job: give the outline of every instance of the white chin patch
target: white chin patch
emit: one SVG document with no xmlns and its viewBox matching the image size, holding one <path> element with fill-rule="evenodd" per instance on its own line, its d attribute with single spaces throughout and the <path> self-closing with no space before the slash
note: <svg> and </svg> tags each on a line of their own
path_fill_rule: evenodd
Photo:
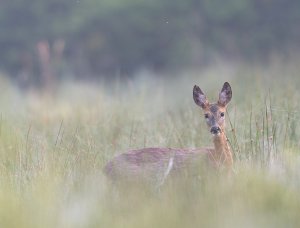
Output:
<svg viewBox="0 0 300 228">
<path fill-rule="evenodd" d="M 220 134 L 220 132 L 216 133 L 218 134 L 211 133 L 213 137 L 214 136 L 215 138 L 215 136 L 219 136 Z"/>
</svg>

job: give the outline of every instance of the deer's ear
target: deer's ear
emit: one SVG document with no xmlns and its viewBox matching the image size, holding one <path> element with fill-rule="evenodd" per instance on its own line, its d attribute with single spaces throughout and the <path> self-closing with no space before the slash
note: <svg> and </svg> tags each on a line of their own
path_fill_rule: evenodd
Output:
<svg viewBox="0 0 300 228">
<path fill-rule="evenodd" d="M 205 109 L 209 104 L 208 99 L 207 101 L 206 97 L 200 88 L 196 84 L 193 89 L 193 98 L 196 104 L 202 108 Z"/>
<path fill-rule="evenodd" d="M 225 107 L 230 101 L 232 97 L 232 92 L 230 84 L 227 82 L 225 82 L 219 95 L 219 97 L 218 104 Z"/>
</svg>

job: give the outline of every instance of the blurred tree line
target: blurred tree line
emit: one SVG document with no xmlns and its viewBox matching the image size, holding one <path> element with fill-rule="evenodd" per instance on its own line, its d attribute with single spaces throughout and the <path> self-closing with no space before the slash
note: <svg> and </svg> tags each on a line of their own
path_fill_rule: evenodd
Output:
<svg viewBox="0 0 300 228">
<path fill-rule="evenodd" d="M 55 75 L 57 77 L 68 74 L 76 75 L 80 77 L 122 74 L 129 75 L 135 71 L 144 67 L 156 70 L 177 69 L 183 66 L 206 64 L 216 54 L 227 58 L 251 60 L 257 59 L 264 60 L 273 52 L 283 52 L 297 47 L 300 42 L 300 1 L 296 0 L 151 0 L 20 0 L 10 1 L 6 0 L 0 3 L 0 53 L 1 59 L 0 66 L 2 70 L 23 81 L 34 80 L 41 76 L 46 81 Z"/>
</svg>

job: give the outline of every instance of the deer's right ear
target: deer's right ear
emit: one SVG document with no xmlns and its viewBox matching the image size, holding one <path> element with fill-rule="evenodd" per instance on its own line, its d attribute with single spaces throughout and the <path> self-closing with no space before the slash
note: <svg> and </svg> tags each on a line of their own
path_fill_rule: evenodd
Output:
<svg viewBox="0 0 300 228">
<path fill-rule="evenodd" d="M 200 88 L 196 84 L 193 89 L 193 98 L 196 104 L 199 106 L 203 109 L 205 109 L 209 104 L 208 99 L 207 101 L 206 97 Z"/>
<path fill-rule="evenodd" d="M 219 95 L 219 99 L 218 104 L 222 106 L 226 107 L 226 106 L 230 101 L 232 97 L 232 92 L 230 84 L 227 82 L 225 82 Z"/>
</svg>

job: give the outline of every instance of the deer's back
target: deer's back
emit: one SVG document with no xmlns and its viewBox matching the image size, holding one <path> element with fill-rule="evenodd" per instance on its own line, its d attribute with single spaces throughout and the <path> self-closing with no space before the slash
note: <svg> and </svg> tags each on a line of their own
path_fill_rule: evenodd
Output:
<svg viewBox="0 0 300 228">
<path fill-rule="evenodd" d="M 199 164 L 199 161 L 206 159 L 207 155 L 213 150 L 209 148 L 193 149 L 160 148 L 143 148 L 145 149 L 133 150 L 129 151 L 125 153 L 118 155 L 108 162 L 104 170 L 106 174 L 110 179 L 115 180 L 119 179 L 133 181 L 141 179 L 149 181 L 154 182 L 166 177 L 166 175 L 171 175 L 174 173 L 184 171 Z"/>
</svg>

